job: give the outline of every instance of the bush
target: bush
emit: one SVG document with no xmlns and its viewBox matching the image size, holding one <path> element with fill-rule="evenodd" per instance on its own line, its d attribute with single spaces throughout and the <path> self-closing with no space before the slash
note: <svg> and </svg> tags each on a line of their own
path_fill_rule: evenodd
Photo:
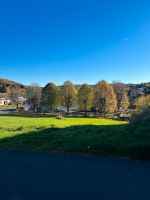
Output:
<svg viewBox="0 0 150 200">
<path fill-rule="evenodd" d="M 148 96 L 143 96 L 138 98 L 136 102 L 136 110 L 138 111 L 142 111 L 146 109 L 150 109 L 150 95 L 146 95 Z"/>
<path fill-rule="evenodd" d="M 24 107 L 19 107 L 17 111 L 20 113 L 23 113 L 25 111 Z"/>
<path fill-rule="evenodd" d="M 25 128 L 22 126 L 18 127 L 13 131 L 21 131 Z"/>
<path fill-rule="evenodd" d="M 131 118 L 130 121 L 132 122 L 136 122 L 146 120 L 150 120 L 150 108 L 145 108 L 145 109 L 139 112 L 134 113 Z"/>
<path fill-rule="evenodd" d="M 57 119 L 61 120 L 64 119 L 64 117 L 59 115 L 60 116 L 56 116 L 56 120 Z"/>
</svg>

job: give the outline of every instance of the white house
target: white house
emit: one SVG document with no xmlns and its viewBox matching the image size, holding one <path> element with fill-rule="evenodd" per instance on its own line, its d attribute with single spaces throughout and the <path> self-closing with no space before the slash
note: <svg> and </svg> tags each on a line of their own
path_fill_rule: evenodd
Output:
<svg viewBox="0 0 150 200">
<path fill-rule="evenodd" d="M 0 106 L 3 106 L 8 105 L 11 101 L 9 98 L 7 93 L 0 93 Z"/>
<path fill-rule="evenodd" d="M 21 106 L 23 107 L 25 111 L 30 111 L 32 109 L 32 105 L 29 103 L 25 103 Z"/>
</svg>

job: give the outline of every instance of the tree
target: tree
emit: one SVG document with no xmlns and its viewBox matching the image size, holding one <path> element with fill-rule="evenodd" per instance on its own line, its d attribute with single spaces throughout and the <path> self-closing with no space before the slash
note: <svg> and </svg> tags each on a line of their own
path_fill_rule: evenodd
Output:
<svg viewBox="0 0 150 200">
<path fill-rule="evenodd" d="M 28 102 L 31 106 L 31 109 L 35 112 L 39 111 L 40 110 L 41 98 L 41 90 L 40 86 L 36 83 L 33 83 L 32 85 L 27 88 L 26 99 L 27 97 L 27 104 Z"/>
<path fill-rule="evenodd" d="M 146 95 L 148 96 L 143 96 L 138 98 L 136 101 L 136 110 L 138 111 L 142 111 L 146 109 L 150 109 L 150 95 Z"/>
<path fill-rule="evenodd" d="M 98 82 L 94 89 L 94 104 L 97 111 L 101 114 L 103 115 L 101 116 L 105 116 L 106 113 L 111 113 L 115 111 L 116 111 L 117 107 L 116 95 L 112 86 L 108 84 L 105 80 L 101 80 L 103 81 Z"/>
<path fill-rule="evenodd" d="M 53 83 L 48 83 L 42 90 L 42 105 L 52 112 L 54 108 L 60 105 L 60 89 Z"/>
<path fill-rule="evenodd" d="M 148 96 L 142 96 L 137 99 L 135 103 L 136 105 L 136 109 L 134 113 L 132 114 L 131 118 L 131 122 L 139 122 L 143 121 L 148 120 L 150 119 L 150 95 L 146 95 Z"/>
<path fill-rule="evenodd" d="M 124 112 L 128 110 L 129 104 L 129 99 L 127 94 L 128 93 L 124 91 L 121 96 L 121 99 L 119 109 L 118 111 L 120 112 Z"/>
<path fill-rule="evenodd" d="M 113 82 L 114 92 L 115 90 L 117 101 L 117 111 L 119 112 L 123 112 L 127 110 L 129 106 L 129 101 L 127 93 L 126 88 L 121 82 Z"/>
<path fill-rule="evenodd" d="M 70 107 L 74 106 L 76 102 L 77 96 L 77 91 L 75 87 L 72 82 L 68 81 L 66 81 L 61 88 L 62 104 L 63 106 L 67 108 L 68 115 L 70 111 Z"/>
<path fill-rule="evenodd" d="M 85 116 L 86 118 L 87 114 L 87 111 L 91 108 L 93 100 L 93 92 L 92 88 L 87 85 L 88 84 L 83 84 L 80 88 L 78 94 L 78 100 L 79 106 L 81 110 L 84 110 Z"/>
<path fill-rule="evenodd" d="M 21 87 L 15 87 L 10 89 L 9 88 L 9 92 L 7 89 L 7 91 L 11 100 L 16 106 L 17 110 L 19 107 L 20 102 L 21 104 L 21 97 L 24 97 L 25 95 L 25 90 L 20 88 Z"/>
</svg>

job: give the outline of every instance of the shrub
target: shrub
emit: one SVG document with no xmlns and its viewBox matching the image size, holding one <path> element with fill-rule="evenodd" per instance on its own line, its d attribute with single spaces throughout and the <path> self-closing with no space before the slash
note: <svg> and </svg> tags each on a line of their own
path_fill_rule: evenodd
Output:
<svg viewBox="0 0 150 200">
<path fill-rule="evenodd" d="M 55 117 L 57 118 L 55 119 L 59 119 L 60 120 L 64 119 L 64 117 L 59 115 Z"/>
<path fill-rule="evenodd" d="M 130 121 L 132 122 L 136 122 L 146 120 L 150 120 L 150 108 L 146 108 L 142 110 L 142 111 L 134 113 L 131 118 Z"/>
<path fill-rule="evenodd" d="M 13 131 L 21 131 L 25 128 L 22 126 L 18 127 Z"/>
<path fill-rule="evenodd" d="M 19 107 L 18 110 L 19 113 L 23 113 L 25 111 L 24 107 Z"/>
<path fill-rule="evenodd" d="M 138 98 L 136 102 L 136 110 L 138 111 L 142 111 L 146 109 L 150 109 L 150 95 L 146 95 L 148 96 L 143 96 Z"/>
</svg>

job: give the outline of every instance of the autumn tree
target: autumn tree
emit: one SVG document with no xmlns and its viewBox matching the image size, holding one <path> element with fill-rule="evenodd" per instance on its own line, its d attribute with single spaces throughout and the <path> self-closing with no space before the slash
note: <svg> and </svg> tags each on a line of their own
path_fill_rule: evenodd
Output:
<svg viewBox="0 0 150 200">
<path fill-rule="evenodd" d="M 134 113 L 133 112 L 130 120 L 132 122 L 139 122 L 143 121 L 148 120 L 150 119 L 150 95 L 146 95 L 148 96 L 142 96 L 137 99 L 135 103 L 136 107 L 136 109 Z"/>
<path fill-rule="evenodd" d="M 55 107 L 60 106 L 60 89 L 53 83 L 48 83 L 42 90 L 42 105 L 48 109 L 48 110 L 52 112 Z"/>
<path fill-rule="evenodd" d="M 25 95 L 25 90 L 20 88 L 21 87 L 11 87 L 13 88 L 9 89 L 9 91 L 7 90 L 8 93 L 11 100 L 16 106 L 17 110 L 19 108 L 19 104 L 21 104 L 21 97 L 24 97 Z"/>
<path fill-rule="evenodd" d="M 119 82 L 114 81 L 113 84 L 114 90 L 116 94 L 117 102 L 117 111 L 119 112 L 123 112 L 127 110 L 129 106 L 129 99 L 127 94 L 126 87 L 122 83 L 118 81 Z"/>
<path fill-rule="evenodd" d="M 62 105 L 67 108 L 68 115 L 70 111 L 70 109 L 71 107 L 75 105 L 77 98 L 77 91 L 75 87 L 72 82 L 68 81 L 66 81 L 61 88 L 61 89 Z"/>
<path fill-rule="evenodd" d="M 120 104 L 119 110 L 117 111 L 122 112 L 124 112 L 128 110 L 129 106 L 129 99 L 127 94 L 128 93 L 124 91 L 122 94 Z"/>
<path fill-rule="evenodd" d="M 80 109 L 84 111 L 85 115 L 86 118 L 87 115 L 87 111 L 91 108 L 93 100 L 93 92 L 92 88 L 87 85 L 88 84 L 83 84 L 80 88 L 78 92 L 78 101 Z"/>
<path fill-rule="evenodd" d="M 28 102 L 31 106 L 31 109 L 35 112 L 39 111 L 40 110 L 41 98 L 41 90 L 40 86 L 36 83 L 33 83 L 32 85 L 27 88 L 26 96 L 27 100 L 27 104 Z"/>
<path fill-rule="evenodd" d="M 103 81 L 98 82 L 94 89 L 94 104 L 97 111 L 101 114 L 103 115 L 101 116 L 105 116 L 106 113 L 111 113 L 115 111 L 116 111 L 117 107 L 116 95 L 112 86 L 108 84 L 105 80 L 101 80 Z"/>
<path fill-rule="evenodd" d="M 137 111 L 141 111 L 146 109 L 150 109 L 150 95 L 146 95 L 148 96 L 143 96 L 138 98 L 136 102 L 136 109 Z"/>
</svg>

